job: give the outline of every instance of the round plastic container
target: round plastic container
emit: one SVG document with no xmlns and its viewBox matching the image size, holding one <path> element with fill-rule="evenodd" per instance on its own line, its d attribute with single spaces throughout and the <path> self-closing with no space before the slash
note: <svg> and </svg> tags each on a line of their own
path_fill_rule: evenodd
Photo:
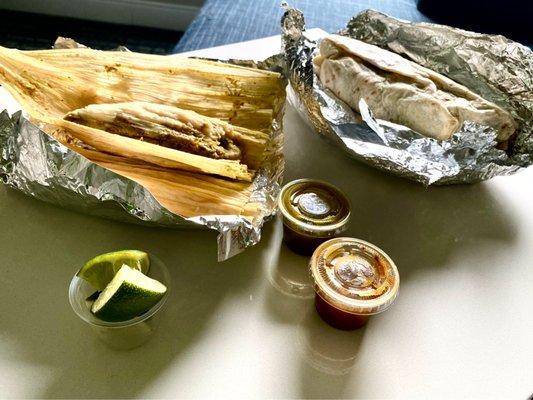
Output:
<svg viewBox="0 0 533 400">
<path fill-rule="evenodd" d="M 69 288 L 69 301 L 74 312 L 85 322 L 89 325 L 99 339 L 111 348 L 119 350 L 125 350 L 137 347 L 145 343 L 151 336 L 159 324 L 163 307 L 169 295 L 171 288 L 171 281 L 169 273 L 164 263 L 155 256 L 150 255 L 150 267 L 147 275 L 151 278 L 156 279 L 167 287 L 167 291 L 161 300 L 149 310 L 143 314 L 130 320 L 115 322 L 104 321 L 94 316 L 90 310 L 90 304 L 86 299 L 94 293 L 95 289 L 86 281 L 80 278 L 75 275 L 71 281 Z"/>
<path fill-rule="evenodd" d="M 283 218 L 284 230 L 284 240 L 290 248 L 300 254 L 309 255 L 322 243 L 327 240 L 338 236 L 346 230 L 350 217 L 350 204 L 346 196 L 338 189 L 332 185 L 321 181 L 308 179 L 300 179 L 288 183 L 282 188 L 278 203 Z"/>
<path fill-rule="evenodd" d="M 310 272 L 314 284 L 316 309 L 322 319 L 332 326 L 340 329 L 349 330 L 356 329 L 364 325 L 371 315 L 383 312 L 391 306 L 398 294 L 400 281 L 398 270 L 394 263 L 387 254 L 374 245 L 358 239 L 350 238 L 336 238 L 323 243 L 314 252 L 310 262 Z"/>
</svg>

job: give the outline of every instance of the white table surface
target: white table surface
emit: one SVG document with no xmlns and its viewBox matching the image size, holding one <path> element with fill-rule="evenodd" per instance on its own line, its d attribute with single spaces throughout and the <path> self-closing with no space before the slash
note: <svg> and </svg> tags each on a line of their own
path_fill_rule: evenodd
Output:
<svg viewBox="0 0 533 400">
<path fill-rule="evenodd" d="M 178 231 L 138 227 L 78 214 L 31 199 L 11 189 L 0 187 L 0 250 L 2 257 L 0 272 L 0 397 L 93 398 L 131 397 L 304 398 L 318 397 L 375 398 L 499 398 L 526 399 L 533 391 L 533 168 L 477 185 L 427 188 L 360 165 L 311 131 L 288 106 L 285 121 L 286 181 L 302 177 L 319 178 L 336 184 L 348 194 L 355 208 L 349 235 L 377 243 L 397 262 L 401 276 L 400 298 L 388 312 L 373 318 L 365 328 L 354 332 L 337 331 L 321 321 L 315 312 L 306 269 L 307 259 L 292 253 L 283 244 L 279 219 L 267 222 L 261 243 L 229 261 L 217 264 L 214 231 Z M 170 267 L 174 284 L 161 327 L 147 345 L 128 352 L 111 351 L 100 343 L 71 310 L 67 300 L 68 283 L 79 266 L 95 254 L 122 248 L 141 248 L 158 255 Z M 280 37 L 197 52 L 202 56 L 260 58 L 278 51 Z"/>
</svg>

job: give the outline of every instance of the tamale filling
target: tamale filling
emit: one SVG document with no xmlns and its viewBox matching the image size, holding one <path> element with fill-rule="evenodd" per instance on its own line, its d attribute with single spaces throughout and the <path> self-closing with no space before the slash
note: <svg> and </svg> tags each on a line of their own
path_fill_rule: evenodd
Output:
<svg viewBox="0 0 533 400">
<path fill-rule="evenodd" d="M 110 122 L 76 116 L 75 112 L 67 115 L 64 119 L 94 128 L 104 130 L 111 133 L 141 140 L 166 147 L 216 159 L 241 160 L 241 151 L 230 138 L 222 137 L 218 138 L 205 130 L 198 129 L 191 124 L 183 123 L 177 120 L 169 121 L 161 120 L 156 122 L 140 118 L 131 114 L 120 112 Z"/>
</svg>

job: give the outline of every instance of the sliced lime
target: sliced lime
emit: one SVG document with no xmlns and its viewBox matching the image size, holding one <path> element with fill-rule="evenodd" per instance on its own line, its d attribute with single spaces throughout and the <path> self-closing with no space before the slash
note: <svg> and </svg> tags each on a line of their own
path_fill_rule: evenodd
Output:
<svg viewBox="0 0 533 400">
<path fill-rule="evenodd" d="M 149 255 L 143 251 L 133 250 L 124 250 L 103 254 L 96 257 L 87 262 L 78 272 L 77 276 L 87 281 L 98 290 L 101 291 L 106 287 L 113 278 L 119 269 L 124 265 L 140 271 L 145 274 L 148 272 L 150 264 Z"/>
<path fill-rule="evenodd" d="M 103 320 L 108 321 L 125 321 L 140 315 L 147 311 L 160 301 L 167 290 L 166 286 L 156 280 L 149 278 L 141 272 L 124 265 L 120 269 L 111 281 L 96 300 L 91 309 L 94 315 Z"/>
</svg>

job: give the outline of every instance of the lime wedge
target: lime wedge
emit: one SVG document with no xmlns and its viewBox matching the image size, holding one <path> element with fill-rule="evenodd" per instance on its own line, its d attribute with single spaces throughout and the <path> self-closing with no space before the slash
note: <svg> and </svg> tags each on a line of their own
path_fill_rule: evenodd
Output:
<svg viewBox="0 0 533 400">
<path fill-rule="evenodd" d="M 87 281 L 97 290 L 102 291 L 109 283 L 113 278 L 119 269 L 124 265 L 140 271 L 145 274 L 149 271 L 150 261 L 148 254 L 142 251 L 134 250 L 123 250 L 114 252 L 103 254 L 96 257 L 87 262 L 78 272 L 77 276 Z"/>
<path fill-rule="evenodd" d="M 140 315 L 148 310 L 158 303 L 167 291 L 166 286 L 156 280 L 149 278 L 141 272 L 124 265 L 120 269 L 111 281 L 98 297 L 92 306 L 91 310 L 96 317 L 106 321 L 125 321 Z"/>
</svg>

